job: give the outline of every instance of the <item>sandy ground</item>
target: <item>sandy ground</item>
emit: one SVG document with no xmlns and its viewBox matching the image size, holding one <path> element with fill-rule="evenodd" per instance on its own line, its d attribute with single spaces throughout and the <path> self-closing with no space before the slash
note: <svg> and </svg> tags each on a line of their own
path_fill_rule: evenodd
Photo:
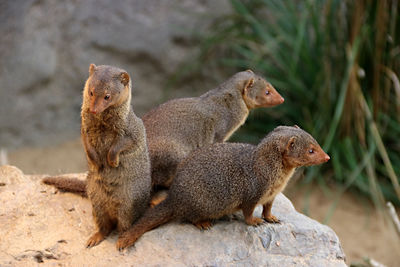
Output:
<svg viewBox="0 0 400 267">
<path fill-rule="evenodd" d="M 311 186 L 311 193 L 306 194 L 307 188 L 301 187 L 296 183 L 291 183 L 286 190 L 285 193 L 292 201 L 298 211 L 305 213 L 312 218 L 328 225 L 336 232 L 340 239 L 347 258 L 347 264 L 351 264 L 362 263 L 365 258 L 371 258 L 388 266 L 400 266 L 400 240 L 396 237 L 396 233 L 385 223 L 380 215 L 373 207 L 369 201 L 362 197 L 348 193 L 346 193 L 342 196 L 329 220 L 325 221 L 334 202 L 336 192 L 334 190 L 328 195 L 320 190 L 318 186 Z M 57 145 L 57 146 L 37 148 L 24 148 L 8 153 L 8 163 L 16 166 L 22 170 L 27 174 L 55 174 L 81 172 L 86 171 L 86 159 L 79 139 L 77 139 Z"/>
</svg>

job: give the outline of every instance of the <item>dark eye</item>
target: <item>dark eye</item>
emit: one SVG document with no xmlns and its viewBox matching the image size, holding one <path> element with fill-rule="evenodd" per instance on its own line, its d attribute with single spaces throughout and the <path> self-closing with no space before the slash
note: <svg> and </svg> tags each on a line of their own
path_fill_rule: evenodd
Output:
<svg viewBox="0 0 400 267">
<path fill-rule="evenodd" d="M 91 96 L 93 96 L 93 92 L 91 90 L 90 95 Z"/>
<path fill-rule="evenodd" d="M 309 151 L 307 151 L 311 154 L 315 152 L 314 151 L 313 149 L 309 149 Z"/>
<path fill-rule="evenodd" d="M 267 95 L 271 94 L 270 93 L 268 90 L 264 93 Z"/>
<path fill-rule="evenodd" d="M 104 98 L 105 100 L 109 100 L 110 99 L 110 95 L 106 95 Z"/>
</svg>

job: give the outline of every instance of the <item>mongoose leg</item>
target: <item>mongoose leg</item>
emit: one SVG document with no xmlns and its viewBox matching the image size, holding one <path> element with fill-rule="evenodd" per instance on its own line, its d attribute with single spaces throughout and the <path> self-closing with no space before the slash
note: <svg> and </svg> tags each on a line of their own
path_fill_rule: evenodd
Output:
<svg viewBox="0 0 400 267">
<path fill-rule="evenodd" d="M 242 207 L 243 214 L 245 218 L 245 222 L 249 225 L 253 225 L 254 226 L 259 225 L 265 222 L 264 221 L 264 220 L 260 218 L 255 217 L 253 216 L 253 212 L 255 208 L 256 205 L 247 205 L 249 206 Z"/>
<path fill-rule="evenodd" d="M 275 216 L 271 214 L 271 210 L 273 201 L 271 201 L 263 205 L 263 210 L 262 215 L 265 220 L 270 223 L 280 223 L 280 220 L 275 217 Z"/>
<path fill-rule="evenodd" d="M 212 224 L 210 220 L 204 220 L 202 221 L 201 221 L 193 223 L 198 229 L 203 230 L 209 230 L 212 226 Z"/>
<path fill-rule="evenodd" d="M 131 147 L 134 144 L 133 139 L 126 137 L 117 137 L 114 142 L 109 151 L 107 155 L 107 160 L 108 164 L 112 167 L 118 167 L 119 165 L 119 155 L 122 151 L 126 150 Z"/>
<path fill-rule="evenodd" d="M 133 216 L 125 215 L 119 215 L 117 226 L 117 229 L 119 233 L 122 233 L 129 229 L 132 224 L 132 220 L 128 217 L 132 217 Z"/>
<path fill-rule="evenodd" d="M 87 248 L 89 248 L 97 245 L 102 241 L 110 234 L 113 229 L 115 225 L 115 224 L 108 215 L 104 212 L 95 212 L 94 210 L 93 214 L 95 219 L 96 224 L 98 227 L 98 231 L 89 238 L 86 244 Z"/>
<path fill-rule="evenodd" d="M 152 208 L 158 205 L 166 199 L 168 195 L 167 191 L 163 190 L 154 194 L 150 202 L 150 207 Z"/>
<path fill-rule="evenodd" d="M 127 204 L 123 203 L 121 205 L 118 210 L 117 227 L 118 233 L 122 233 L 126 231 L 131 227 L 134 220 L 134 213 L 139 211 L 134 207 L 130 205 L 129 206 L 127 201 Z"/>
</svg>

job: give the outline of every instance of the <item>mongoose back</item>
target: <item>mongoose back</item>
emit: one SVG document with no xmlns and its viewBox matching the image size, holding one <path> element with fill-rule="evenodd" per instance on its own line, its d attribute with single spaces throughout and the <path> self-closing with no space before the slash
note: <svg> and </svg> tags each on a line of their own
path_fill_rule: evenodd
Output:
<svg viewBox="0 0 400 267">
<path fill-rule="evenodd" d="M 152 172 L 152 182 L 153 186 L 169 187 L 175 175 L 177 165 L 193 150 L 213 143 L 226 141 L 245 121 L 251 109 L 262 107 L 270 107 L 281 104 L 284 100 L 271 84 L 261 77 L 249 70 L 237 73 L 216 88 L 198 97 L 186 98 L 171 100 L 153 109 L 143 116 L 143 121 L 146 129 Z M 47 178 L 45 183 L 54 185 L 63 190 L 76 192 L 82 195 L 82 182 L 78 180 L 74 187 L 71 179 L 61 178 Z"/>
<path fill-rule="evenodd" d="M 152 184 L 158 186 L 169 187 L 175 175 L 178 164 L 192 151 L 203 146 L 226 141 L 245 121 L 249 114 L 249 110 L 260 107 L 270 107 L 283 103 L 284 99 L 280 95 L 272 86 L 261 77 L 248 70 L 236 74 L 216 88 L 198 97 L 176 99 L 167 102 L 155 108 L 142 117 L 146 128 L 152 167 Z"/>
<path fill-rule="evenodd" d="M 83 101 L 81 113 L 81 135 L 88 162 L 89 171 L 87 178 L 87 194 L 92 204 L 94 218 L 98 231 L 90 237 L 87 243 L 87 247 L 92 247 L 102 241 L 116 226 L 119 232 L 124 232 L 141 216 L 148 206 L 151 188 L 150 163 L 146 141 L 145 129 L 141 119 L 134 114 L 131 105 L 131 80 L 127 72 L 118 68 L 104 65 L 98 66 L 91 64 L 89 70 L 89 77 L 85 85 L 83 93 Z"/>
<path fill-rule="evenodd" d="M 311 135 L 297 127 L 280 126 L 275 129 L 264 138 L 258 146 L 234 143 L 224 143 L 214 144 L 195 151 L 179 164 L 176 176 L 169 190 L 167 199 L 154 208 L 149 208 L 143 216 L 130 229 L 121 235 L 117 243 L 117 248 L 122 249 L 131 245 L 144 233 L 162 224 L 172 220 L 183 220 L 191 222 L 201 229 L 208 229 L 211 225 L 210 220 L 219 218 L 224 215 L 231 214 L 238 210 L 242 210 L 247 224 L 256 225 L 263 223 L 264 219 L 269 222 L 280 222 L 277 218 L 271 214 L 271 207 L 276 195 L 281 192 L 297 167 L 318 164 L 328 161 L 329 157 L 321 148 Z M 254 209 L 259 204 L 263 205 L 263 219 L 252 216 Z"/>
</svg>

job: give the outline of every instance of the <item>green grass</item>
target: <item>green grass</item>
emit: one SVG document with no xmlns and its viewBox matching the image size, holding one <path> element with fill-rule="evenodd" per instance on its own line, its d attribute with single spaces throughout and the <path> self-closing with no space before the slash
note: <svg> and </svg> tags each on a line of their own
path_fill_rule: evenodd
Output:
<svg viewBox="0 0 400 267">
<path fill-rule="evenodd" d="M 201 34 L 201 51 L 196 60 L 192 60 L 183 68 L 187 71 L 180 77 L 188 77 L 194 74 L 221 77 L 221 72 L 226 77 L 239 70 L 250 69 L 265 76 L 285 98 L 285 103 L 279 107 L 254 111 L 244 126 L 234 136 L 232 140 L 255 143 L 269 131 L 281 124 L 291 125 L 296 124 L 312 134 L 333 159 L 328 164 L 307 168 L 304 183 L 316 181 L 320 184 L 334 182 L 342 186 L 343 190 L 351 188 L 369 196 L 379 206 L 387 199 L 400 206 L 400 189 L 399 185 L 400 163 L 400 87 L 399 83 L 400 59 L 400 21 L 398 1 L 376 0 L 341 1 L 337 0 L 302 1 L 282 0 L 231 0 L 232 13 L 218 19 L 208 32 Z"/>
</svg>

